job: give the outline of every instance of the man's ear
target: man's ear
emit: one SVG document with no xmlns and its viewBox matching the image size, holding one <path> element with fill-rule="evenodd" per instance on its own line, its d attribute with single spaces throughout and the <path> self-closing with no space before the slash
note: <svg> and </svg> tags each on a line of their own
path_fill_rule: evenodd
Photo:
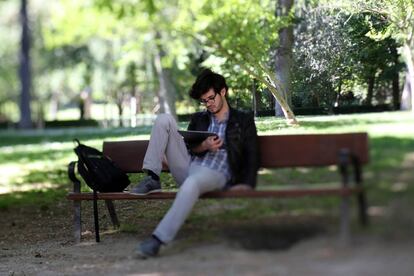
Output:
<svg viewBox="0 0 414 276">
<path fill-rule="evenodd" d="M 227 95 L 226 94 L 226 89 L 224 88 L 222 88 L 221 92 L 220 90 L 220 95 L 223 96 Z"/>
</svg>

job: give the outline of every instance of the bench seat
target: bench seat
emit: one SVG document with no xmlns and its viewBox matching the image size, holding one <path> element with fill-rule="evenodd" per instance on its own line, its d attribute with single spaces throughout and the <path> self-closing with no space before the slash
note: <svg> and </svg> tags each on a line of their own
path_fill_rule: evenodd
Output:
<svg viewBox="0 0 414 276">
<path fill-rule="evenodd" d="M 200 198 L 203 199 L 228 198 L 280 198 L 293 197 L 316 196 L 326 196 L 330 195 L 335 196 L 348 196 L 357 193 L 362 192 L 362 188 L 355 187 L 351 188 L 335 188 L 313 189 L 312 188 L 302 189 L 266 190 L 230 191 L 216 191 L 203 194 Z M 131 194 L 127 192 L 119 193 L 97 193 L 97 200 L 146 200 L 153 199 L 151 200 L 174 199 L 176 195 L 176 192 L 165 191 L 165 192 L 154 193 L 146 195 L 141 195 Z M 91 192 L 87 193 L 74 193 L 72 192 L 67 195 L 67 199 L 72 200 L 93 200 L 95 195 Z"/>
</svg>

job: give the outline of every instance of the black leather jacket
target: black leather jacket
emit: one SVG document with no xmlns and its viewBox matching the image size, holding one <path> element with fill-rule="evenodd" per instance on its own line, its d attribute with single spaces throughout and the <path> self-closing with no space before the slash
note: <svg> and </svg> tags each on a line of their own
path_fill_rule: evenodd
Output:
<svg viewBox="0 0 414 276">
<path fill-rule="evenodd" d="M 229 116 L 226 129 L 226 147 L 228 156 L 228 160 L 232 178 L 226 186 L 228 188 L 237 184 L 249 184 L 253 189 L 256 185 L 257 172 L 259 165 L 259 161 L 257 141 L 257 132 L 253 115 L 245 112 L 230 108 Z M 210 123 L 210 115 L 207 111 L 195 113 L 192 117 L 187 130 L 192 130 L 207 131 Z M 192 148 L 193 144 L 190 148 L 190 153 Z"/>
</svg>

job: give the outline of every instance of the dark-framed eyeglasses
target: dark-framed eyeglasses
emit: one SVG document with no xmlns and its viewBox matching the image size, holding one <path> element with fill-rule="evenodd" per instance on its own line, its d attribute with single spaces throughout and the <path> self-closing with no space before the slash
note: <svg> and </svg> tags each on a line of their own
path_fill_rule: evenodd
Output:
<svg viewBox="0 0 414 276">
<path fill-rule="evenodd" d="M 214 103 L 215 101 L 215 99 L 218 93 L 215 93 L 215 94 L 211 96 L 206 98 L 207 99 L 201 99 L 199 100 L 200 104 L 205 105 L 207 105 L 210 101 L 210 103 Z"/>
</svg>

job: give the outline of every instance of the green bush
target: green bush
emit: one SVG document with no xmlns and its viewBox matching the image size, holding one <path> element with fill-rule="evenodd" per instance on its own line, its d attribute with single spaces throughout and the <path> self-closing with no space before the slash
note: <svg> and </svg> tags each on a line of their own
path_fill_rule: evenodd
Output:
<svg viewBox="0 0 414 276">
<path fill-rule="evenodd" d="M 74 127 L 97 127 L 99 126 L 99 122 L 95 120 L 91 119 L 86 119 L 88 120 L 67 120 L 61 121 L 57 120 L 53 121 L 46 121 L 45 124 L 45 128 L 55 128 Z"/>
</svg>

